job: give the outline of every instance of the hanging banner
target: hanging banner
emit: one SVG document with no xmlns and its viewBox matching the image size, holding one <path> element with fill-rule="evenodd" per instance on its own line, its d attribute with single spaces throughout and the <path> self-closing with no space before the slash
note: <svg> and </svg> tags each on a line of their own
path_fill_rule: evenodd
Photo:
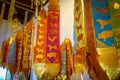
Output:
<svg viewBox="0 0 120 80">
<path fill-rule="evenodd" d="M 115 47 L 118 48 L 120 48 L 120 0 L 108 0 L 109 2 L 109 6 L 111 18 L 111 25 L 114 38 L 115 43 Z"/>
<path fill-rule="evenodd" d="M 20 64 L 21 65 L 23 66 L 21 67 L 23 72 L 24 72 L 25 76 L 27 76 L 30 68 L 31 66 L 31 52 L 32 38 L 32 30 L 34 25 L 33 20 L 32 18 L 23 28 L 22 31 L 23 31 L 22 44 L 22 52 L 21 57 L 22 55 L 21 59 Z"/>
<path fill-rule="evenodd" d="M 29 60 L 30 49 L 31 41 L 31 31 L 25 30 L 24 33 L 23 46 L 23 56 L 22 65 L 27 66 L 28 66 Z M 26 25 L 26 27 L 27 27 L 27 26 Z"/>
<path fill-rule="evenodd" d="M 66 75 L 67 74 L 66 69 L 67 71 L 66 61 L 67 63 L 66 56 L 66 45 L 64 41 L 61 46 L 61 73 Z"/>
<path fill-rule="evenodd" d="M 15 35 L 11 37 L 12 39 L 11 47 L 10 54 L 8 62 L 8 64 L 12 65 L 16 65 L 16 39 L 15 41 L 16 35 Z"/>
<path fill-rule="evenodd" d="M 19 65 L 21 61 L 22 51 L 22 43 L 23 35 L 23 31 L 21 30 L 17 32 L 16 37 L 16 64 L 19 66 L 17 67 L 21 66 Z"/>
<path fill-rule="evenodd" d="M 22 65 L 24 66 L 28 66 L 29 62 L 30 51 L 31 41 L 32 28 L 30 27 L 34 26 L 32 24 L 32 20 L 30 20 L 26 25 L 25 27 L 24 25 L 24 29 L 23 33 L 24 31 L 23 36 L 24 36 L 23 41 L 23 56 Z"/>
<path fill-rule="evenodd" d="M 0 64 L 3 64 L 5 61 L 5 49 L 6 45 L 5 47 L 7 41 L 3 41 L 2 46 L 1 54 L 0 59 Z"/>
<path fill-rule="evenodd" d="M 67 68 L 66 72 L 67 70 L 67 78 L 70 79 L 72 75 L 73 69 L 73 65 L 72 52 L 72 45 L 70 40 L 69 39 L 65 39 L 66 49 L 66 59 L 67 65 L 66 70 Z"/>
<path fill-rule="evenodd" d="M 12 42 L 12 38 L 9 38 L 6 43 L 5 48 L 5 54 L 4 52 L 5 56 L 5 62 L 7 65 L 9 60 L 11 47 Z"/>
<path fill-rule="evenodd" d="M 45 8 L 41 9 L 40 14 L 38 17 L 38 23 L 37 32 L 37 36 L 36 43 L 34 51 L 34 59 L 35 63 L 38 63 L 45 62 L 46 46 L 46 34 L 47 24 L 47 20 L 46 11 L 43 9 Z"/>
<path fill-rule="evenodd" d="M 85 46 L 85 33 L 84 22 L 83 13 L 84 15 L 82 8 L 82 1 L 80 0 L 75 0 L 74 5 L 74 23 L 76 38 L 76 46 L 78 49 L 84 46 Z"/>
<path fill-rule="evenodd" d="M 93 0 L 92 1 L 92 11 L 93 15 L 94 27 L 95 31 L 96 43 L 96 47 L 99 48 L 110 47 L 114 45 L 113 34 L 112 35 L 112 30 L 110 18 L 110 12 L 108 6 L 108 0 L 102 0 L 104 1 L 100 0 L 95 0 L 97 1 Z"/>
<path fill-rule="evenodd" d="M 77 38 L 73 40 L 76 40 L 76 46 L 73 47 L 76 47 L 76 54 L 74 54 L 74 58 L 75 72 L 78 73 L 85 71 L 84 70 L 84 68 L 83 68 L 85 64 L 85 60 L 86 48 L 86 42 L 85 38 L 86 38 L 85 32 L 84 19 L 84 15 L 83 17 L 84 13 L 84 12 L 82 0 L 74 0 L 74 34 L 75 32 L 74 37 Z M 81 65 L 83 66 L 80 66 Z"/>
<path fill-rule="evenodd" d="M 55 1 L 53 4 L 52 0 L 50 0 L 50 2 L 48 3 L 50 3 L 48 7 L 48 12 L 47 27 L 47 41 L 46 46 L 47 44 L 46 49 L 46 58 L 47 56 L 46 62 L 49 63 L 59 63 L 60 61 L 59 62 L 60 56 L 60 30 L 59 32 L 60 28 L 59 30 L 60 26 L 60 12 L 59 7 L 58 0 L 53 0 Z"/>
</svg>

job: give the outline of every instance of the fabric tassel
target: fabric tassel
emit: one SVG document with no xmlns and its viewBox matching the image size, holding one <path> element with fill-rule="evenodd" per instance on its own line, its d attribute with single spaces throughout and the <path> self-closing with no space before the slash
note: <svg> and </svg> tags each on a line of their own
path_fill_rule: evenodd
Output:
<svg viewBox="0 0 120 80">
<path fill-rule="evenodd" d="M 5 8 L 5 3 L 3 3 L 2 6 L 0 17 L 0 30 L 2 27 L 2 22 L 4 14 Z"/>
<path fill-rule="evenodd" d="M 13 15 L 14 12 L 15 0 L 11 0 L 9 11 L 8 18 L 8 27 L 12 27 L 12 23 Z"/>
</svg>

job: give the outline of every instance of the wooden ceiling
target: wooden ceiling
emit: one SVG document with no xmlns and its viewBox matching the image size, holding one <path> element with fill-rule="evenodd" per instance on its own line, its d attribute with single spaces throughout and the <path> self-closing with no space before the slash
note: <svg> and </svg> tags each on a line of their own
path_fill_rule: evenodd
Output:
<svg viewBox="0 0 120 80">
<path fill-rule="evenodd" d="M 33 8 L 31 4 L 33 3 L 31 2 L 32 0 L 15 0 L 15 10 L 14 10 L 14 15 L 13 15 L 13 18 L 16 18 L 17 17 L 20 22 L 23 23 L 24 22 L 25 11 L 28 11 L 28 18 L 27 21 L 29 21 L 32 18 L 32 16 L 34 16 L 34 13 L 35 13 L 35 4 L 33 4 Z M 8 17 L 8 13 L 9 13 L 10 2 L 11 2 L 11 0 L 0 0 L 0 13 L 1 13 L 1 9 L 2 9 L 2 3 L 5 3 L 5 12 L 4 12 L 4 16 L 3 19 L 6 19 L 7 20 Z M 48 2 L 48 0 L 45 0 L 45 2 L 44 5 L 46 5 L 47 2 Z M 40 1 L 43 1 L 43 0 Z M 35 1 L 35 0 L 34 0 Z M 34 2 L 33 2 L 34 3 Z M 40 7 L 40 6 L 39 7 Z"/>
</svg>

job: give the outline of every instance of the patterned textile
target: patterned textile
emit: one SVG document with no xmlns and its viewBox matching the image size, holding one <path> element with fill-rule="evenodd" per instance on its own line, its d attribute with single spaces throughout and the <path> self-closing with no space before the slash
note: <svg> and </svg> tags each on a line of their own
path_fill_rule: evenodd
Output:
<svg viewBox="0 0 120 80">
<path fill-rule="evenodd" d="M 36 42 L 36 43 L 34 51 L 34 62 L 37 63 L 45 62 L 46 46 L 46 35 L 47 21 L 46 12 L 43 7 L 42 10 L 40 12 L 40 16 L 38 16 L 38 22 L 37 33 L 36 37 L 37 35 Z M 44 14 L 44 15 L 43 16 L 43 14 Z M 45 16 L 45 17 L 44 18 L 44 16 Z"/>
<path fill-rule="evenodd" d="M 66 45 L 64 41 L 61 46 L 61 73 L 66 75 L 67 71 L 66 73 L 67 68 L 66 63 L 67 59 L 66 61 Z"/>
<path fill-rule="evenodd" d="M 98 0 L 92 0 L 92 9 L 93 15 L 94 27 L 95 31 L 96 43 L 96 47 L 101 48 L 113 46 L 114 44 L 113 36 L 112 31 L 110 17 L 110 12 L 108 6 L 108 0 L 102 0 L 104 1 Z"/>
<path fill-rule="evenodd" d="M 46 49 L 46 63 L 59 63 L 60 62 L 59 58 L 60 60 L 60 55 L 59 57 L 60 53 L 60 33 L 59 29 L 60 25 L 60 12 L 59 7 L 58 0 L 53 0 L 56 2 L 52 2 L 52 0 L 50 0 L 49 3 L 50 3 L 48 7 L 48 12 L 47 27 L 47 41 L 46 46 L 47 44 Z"/>
<path fill-rule="evenodd" d="M 22 66 L 22 71 L 24 72 L 25 76 L 27 76 L 30 68 L 31 66 L 31 59 L 32 51 L 31 53 L 32 49 L 31 51 L 32 47 L 31 49 L 32 41 L 32 30 L 34 26 L 33 21 L 33 19 L 32 19 L 24 26 L 23 31 L 23 36 L 24 36 L 22 40 L 22 54 L 21 63 L 20 63 Z"/>
<path fill-rule="evenodd" d="M 69 80 L 71 76 L 73 71 L 73 65 L 72 52 L 72 45 L 69 39 L 67 39 L 65 40 L 66 48 L 66 60 L 67 64 L 66 62 L 67 65 L 66 70 L 67 68 L 66 72 L 67 70 L 67 76 Z"/>
<path fill-rule="evenodd" d="M 11 65 L 16 65 L 16 41 L 15 41 L 15 37 L 14 37 L 14 40 L 12 41 L 12 44 L 11 44 L 10 56 L 9 55 L 8 64 L 11 64 Z M 14 35 L 15 36 L 15 35 Z M 13 38 L 13 37 L 12 38 Z"/>
<path fill-rule="evenodd" d="M 3 64 L 5 62 L 4 57 L 5 59 L 5 55 L 4 52 L 5 54 L 5 49 L 6 41 L 3 41 L 2 46 L 1 54 L 0 59 L 0 64 Z"/>
<path fill-rule="evenodd" d="M 85 65 L 85 61 L 86 47 L 86 40 L 85 29 L 86 29 L 84 25 L 84 15 L 83 17 L 84 13 L 82 1 L 84 0 L 74 0 L 74 34 L 75 32 L 74 37 L 75 37 L 77 38 L 73 40 L 76 40 L 76 44 L 75 45 L 77 46 L 73 46 L 76 48 L 76 54 L 74 54 L 74 61 L 75 71 L 76 73 L 83 72 L 83 67 Z M 80 66 L 81 64 L 82 66 Z"/>
<path fill-rule="evenodd" d="M 84 46 L 85 46 L 85 32 L 84 21 L 83 14 L 82 10 L 83 12 L 82 5 L 82 1 L 80 0 L 75 0 L 74 5 L 74 28 L 75 26 L 74 30 L 75 28 L 76 42 L 76 46 L 78 49 Z"/>
<path fill-rule="evenodd" d="M 110 12 L 111 18 L 111 25 L 114 39 L 116 48 L 120 48 L 120 0 L 108 0 L 109 2 L 108 1 L 109 5 Z"/>
<path fill-rule="evenodd" d="M 16 39 L 16 63 L 18 66 L 18 70 L 21 69 L 22 65 L 22 60 L 21 62 L 22 58 L 21 60 L 22 56 L 22 51 L 23 39 L 23 30 L 21 30 L 17 32 Z"/>
<path fill-rule="evenodd" d="M 8 64 L 10 53 L 12 41 L 12 38 L 9 38 L 6 43 L 5 46 L 5 54 L 4 52 L 5 56 L 5 63 Z"/>
</svg>

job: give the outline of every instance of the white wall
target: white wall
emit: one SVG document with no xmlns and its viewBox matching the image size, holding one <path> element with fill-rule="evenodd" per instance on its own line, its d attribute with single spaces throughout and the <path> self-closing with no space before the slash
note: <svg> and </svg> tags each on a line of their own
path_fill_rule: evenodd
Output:
<svg viewBox="0 0 120 80">
<path fill-rule="evenodd" d="M 60 45 L 64 40 L 65 38 L 69 38 L 72 42 L 73 45 L 73 29 L 74 17 L 73 13 L 75 12 L 73 12 L 74 8 L 74 0 L 60 0 Z"/>
</svg>

